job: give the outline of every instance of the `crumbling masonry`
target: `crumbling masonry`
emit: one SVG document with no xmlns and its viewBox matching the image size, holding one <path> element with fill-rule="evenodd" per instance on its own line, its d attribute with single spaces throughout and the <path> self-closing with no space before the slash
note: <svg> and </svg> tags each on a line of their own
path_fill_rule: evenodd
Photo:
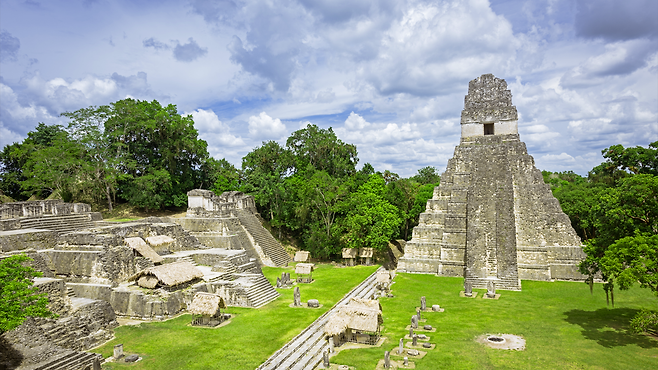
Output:
<svg viewBox="0 0 658 370">
<path fill-rule="evenodd" d="M 521 279 L 538 280 L 579 280 L 584 278 L 577 270 L 577 263 L 584 258 L 581 242 L 541 174 L 518 134 L 518 115 L 505 81 L 486 73 L 470 82 L 461 119 L 461 140 L 441 177 L 440 186 L 436 187 L 432 198 L 427 202 L 426 211 L 420 215 L 419 225 L 414 228 L 412 240 L 406 244 L 404 256 L 399 259 L 398 268 L 399 272 L 435 273 L 441 276 L 462 276 L 476 288 L 486 289 L 487 283 L 493 281 L 499 289 L 521 290 Z"/>
</svg>

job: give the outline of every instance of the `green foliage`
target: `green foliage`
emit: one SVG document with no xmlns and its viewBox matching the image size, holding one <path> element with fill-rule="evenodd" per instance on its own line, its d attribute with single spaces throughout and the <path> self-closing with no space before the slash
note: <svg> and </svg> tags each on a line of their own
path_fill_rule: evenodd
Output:
<svg viewBox="0 0 658 370">
<path fill-rule="evenodd" d="M 255 149 L 242 158 L 242 170 L 245 178 L 243 183 L 242 190 L 254 196 L 257 204 L 268 211 L 264 216 L 268 217 L 273 227 L 279 227 L 285 224 L 283 218 L 283 202 L 285 198 L 285 193 L 284 182 L 286 177 L 290 175 L 294 165 L 292 153 L 288 150 L 282 147 L 275 141 L 262 142 L 262 146 Z"/>
<path fill-rule="evenodd" d="M 332 177 L 345 177 L 356 173 L 355 167 L 358 162 L 356 145 L 347 144 L 338 139 L 332 129 L 322 129 L 317 126 L 309 123 L 306 128 L 293 132 L 286 142 L 286 146 L 294 156 L 295 162 L 295 169 L 298 171 L 304 171 L 310 166 L 317 170 L 326 172 Z"/>
<path fill-rule="evenodd" d="M 634 236 L 626 237 L 617 240 L 606 249 L 603 256 L 600 260 L 600 266 L 603 274 L 616 282 L 621 290 L 626 290 L 633 286 L 635 283 L 639 282 L 641 287 L 648 288 L 658 296 L 658 234 L 651 235 L 638 233 Z"/>
<path fill-rule="evenodd" d="M 31 156 L 35 151 L 53 146 L 55 139 L 62 137 L 65 133 L 61 126 L 55 125 L 48 126 L 40 122 L 34 130 L 28 133 L 28 137 L 21 143 L 15 143 L 5 146 L 0 154 L 0 190 L 7 195 L 18 200 L 26 200 L 32 193 L 22 187 L 22 183 L 28 179 L 25 173 L 25 167 Z M 38 196 L 44 197 L 48 196 L 54 187 L 48 186 L 49 187 L 32 190 L 38 192 Z"/>
<path fill-rule="evenodd" d="M 436 184 L 440 182 L 440 177 L 438 172 L 436 168 L 432 166 L 427 166 L 418 170 L 416 175 L 411 178 L 416 181 L 422 185 L 431 184 Z"/>
<path fill-rule="evenodd" d="M 635 333 L 641 333 L 646 332 L 656 334 L 658 333 L 658 312 L 645 309 L 643 309 L 631 320 L 630 325 L 631 331 Z"/>
<path fill-rule="evenodd" d="M 347 215 L 342 224 L 344 231 L 342 240 L 346 247 L 353 248 L 368 247 L 383 250 L 397 232 L 402 221 L 395 206 L 391 205 L 384 197 L 385 189 L 385 180 L 380 174 L 373 174 L 366 183 L 359 187 L 358 191 L 353 195 L 347 203 Z"/>
<path fill-rule="evenodd" d="M 26 317 L 52 317 L 53 315 L 47 308 L 48 300 L 45 294 L 37 294 L 37 288 L 33 287 L 33 278 L 43 275 L 29 266 L 23 266 L 32 259 L 23 254 L 8 257 L 0 260 L 0 298 L 0 335 L 4 332 L 12 330 L 22 324 Z"/>
<path fill-rule="evenodd" d="M 32 151 L 23 168 L 25 179 L 21 184 L 24 195 L 37 194 L 44 197 L 55 191 L 65 194 L 71 194 L 78 185 L 79 179 L 86 173 L 87 165 L 84 159 L 84 149 L 81 144 L 71 139 L 66 132 L 59 132 L 52 140 L 51 146 L 39 147 Z"/>
<path fill-rule="evenodd" d="M 209 179 L 209 183 L 212 184 L 211 190 L 218 194 L 228 191 L 236 191 L 240 189 L 240 172 L 230 163 L 226 159 L 216 160 L 213 158 L 209 158 L 204 165 L 204 171 L 207 171 Z"/>
</svg>

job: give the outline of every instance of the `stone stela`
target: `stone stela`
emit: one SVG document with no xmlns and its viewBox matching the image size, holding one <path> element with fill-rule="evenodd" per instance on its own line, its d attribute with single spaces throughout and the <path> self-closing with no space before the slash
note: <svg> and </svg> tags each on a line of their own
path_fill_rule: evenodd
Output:
<svg viewBox="0 0 658 370">
<path fill-rule="evenodd" d="M 521 290 L 521 279 L 536 280 L 584 280 L 584 276 L 578 272 L 577 265 L 584 257 L 580 240 L 542 176 L 518 134 L 518 116 L 505 80 L 486 74 L 470 81 L 461 118 L 461 140 L 441 177 L 440 186 L 436 187 L 432 198 L 428 200 L 425 212 L 420 215 L 419 225 L 414 228 L 412 240 L 406 244 L 405 253 L 398 261 L 398 271 L 464 277 L 470 288 L 486 289 L 489 282 L 495 282 L 498 289 Z"/>
</svg>

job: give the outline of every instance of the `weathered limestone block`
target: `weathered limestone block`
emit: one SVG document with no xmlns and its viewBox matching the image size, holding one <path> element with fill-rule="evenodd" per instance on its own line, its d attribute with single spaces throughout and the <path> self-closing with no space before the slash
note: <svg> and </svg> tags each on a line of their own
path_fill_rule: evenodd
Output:
<svg viewBox="0 0 658 370">
<path fill-rule="evenodd" d="M 101 261 L 102 256 L 102 252 L 96 251 L 79 251 L 57 250 L 46 250 L 40 252 L 51 270 L 57 275 L 73 275 L 92 276 L 92 272 L 96 270 Z"/>
<path fill-rule="evenodd" d="M 53 248 L 55 246 L 57 239 L 57 232 L 50 230 L 28 229 L 18 229 L 16 230 L 0 231 L 0 252 L 9 252 L 19 250 L 31 249 L 40 250 Z"/>
</svg>

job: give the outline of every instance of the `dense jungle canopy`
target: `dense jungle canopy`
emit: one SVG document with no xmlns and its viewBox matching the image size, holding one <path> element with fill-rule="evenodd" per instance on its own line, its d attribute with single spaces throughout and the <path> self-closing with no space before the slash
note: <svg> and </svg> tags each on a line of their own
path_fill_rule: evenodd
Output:
<svg viewBox="0 0 658 370">
<path fill-rule="evenodd" d="M 175 105 L 162 106 L 159 102 L 125 99 L 106 106 L 90 107 L 61 114 L 70 120 L 67 127 L 40 123 L 22 142 L 5 146 L 0 154 L 0 189 L 4 195 L 16 200 L 53 197 L 89 203 L 98 210 L 110 210 L 118 202 L 149 210 L 187 206 L 186 192 L 195 188 L 211 189 L 216 192 L 239 190 L 254 196 L 260 213 L 269 223 L 276 237 L 323 258 L 337 257 L 343 247 L 372 247 L 383 250 L 391 239 L 411 239 L 411 233 L 440 179 L 435 167 L 422 167 L 414 177 L 404 178 L 388 171 L 380 172 L 367 163 L 357 170 L 358 154 L 356 146 L 339 140 L 331 128 L 323 129 L 311 124 L 291 134 L 284 147 L 275 141 L 264 142 L 245 156 L 239 169 L 224 159 L 217 160 L 209 156 L 206 142 L 198 138 L 192 117 L 179 115 Z M 624 289 L 636 282 L 658 293 L 658 141 L 647 147 L 625 148 L 618 144 L 602 150 L 605 161 L 583 177 L 572 172 L 542 173 L 584 243 L 587 258 L 580 266 L 582 272 L 592 278 L 601 276 L 607 283 L 604 288 L 612 294 L 614 285 Z"/>
</svg>

